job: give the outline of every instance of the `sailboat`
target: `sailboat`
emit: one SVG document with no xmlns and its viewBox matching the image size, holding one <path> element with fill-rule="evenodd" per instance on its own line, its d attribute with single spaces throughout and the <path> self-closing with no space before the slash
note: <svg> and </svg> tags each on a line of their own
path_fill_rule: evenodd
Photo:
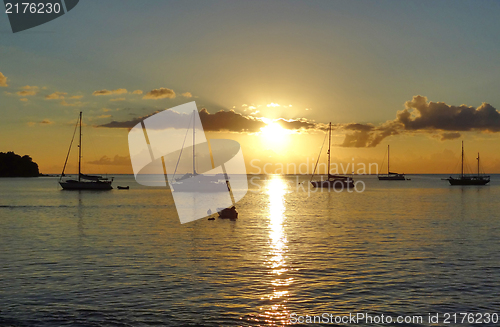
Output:
<svg viewBox="0 0 500 327">
<path fill-rule="evenodd" d="M 405 174 L 390 172 L 390 161 L 389 157 L 390 147 L 388 144 L 388 148 L 387 152 L 388 156 L 387 173 L 386 175 L 378 175 L 378 179 L 381 180 L 405 180 Z"/>
<path fill-rule="evenodd" d="M 313 187 L 318 188 L 339 189 L 350 188 L 354 188 L 354 182 L 353 178 L 349 176 L 339 175 L 330 174 L 330 163 L 331 141 L 331 121 L 329 124 L 329 131 L 328 138 L 329 136 L 328 150 L 327 155 L 328 153 L 328 164 L 327 168 L 328 172 L 327 174 L 328 176 L 326 180 L 312 181 L 315 171 L 313 173 L 311 177 L 310 183 L 311 183 Z"/>
<path fill-rule="evenodd" d="M 113 179 L 104 178 L 101 176 L 81 174 L 81 169 L 82 147 L 82 112 L 80 112 L 79 116 L 79 120 L 77 123 L 77 127 L 79 124 L 79 142 L 78 149 L 79 147 L 78 166 L 78 179 L 67 179 L 63 181 L 64 174 L 66 166 L 71 150 L 74 138 L 74 133 L 70 145 L 59 183 L 64 190 L 109 190 L 113 189 L 112 185 Z M 75 130 L 76 133 L 76 127 Z"/>
<path fill-rule="evenodd" d="M 221 192 L 230 190 L 228 181 L 229 177 L 225 174 L 209 175 L 205 175 L 197 173 L 196 168 L 196 153 L 195 130 L 195 125 L 197 112 L 194 109 L 192 123 L 193 123 L 192 168 L 192 173 L 187 173 L 181 177 L 176 179 L 175 178 L 176 171 L 174 171 L 174 176 L 170 184 L 175 192 Z M 182 154 L 182 150 L 179 155 L 179 161 Z"/>
<path fill-rule="evenodd" d="M 447 179 L 451 185 L 485 185 L 490 182 L 490 176 L 488 175 L 480 174 L 480 158 L 478 152 L 477 161 L 477 175 L 468 175 L 464 174 L 464 146 L 462 141 L 461 165 L 461 173 L 459 177 L 455 178 L 451 177 L 451 176 Z"/>
</svg>

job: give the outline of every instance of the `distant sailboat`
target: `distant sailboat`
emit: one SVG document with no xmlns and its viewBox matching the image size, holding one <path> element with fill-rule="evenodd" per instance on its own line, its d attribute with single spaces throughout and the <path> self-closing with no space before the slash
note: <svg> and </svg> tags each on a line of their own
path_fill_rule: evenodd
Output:
<svg viewBox="0 0 500 327">
<path fill-rule="evenodd" d="M 59 183 L 64 190 L 109 190 L 113 189 L 112 184 L 113 179 L 104 178 L 100 176 L 82 174 L 81 171 L 82 145 L 82 111 L 79 115 L 79 120 L 77 124 L 79 125 L 79 138 L 78 175 L 78 179 L 72 179 L 62 180 L 65 175 L 64 173 L 71 149 L 73 143 L 74 133 L 70 145 Z"/>
<path fill-rule="evenodd" d="M 193 137 L 192 168 L 192 173 L 187 173 L 181 177 L 176 179 L 175 178 L 169 183 L 175 192 L 227 192 L 229 189 L 228 176 L 220 174 L 210 176 L 197 173 L 196 170 L 196 155 L 195 129 L 195 125 L 197 112 L 193 111 Z M 179 161 L 182 154 L 182 150 L 179 155 Z M 174 177 L 176 172 L 174 170 Z"/>
<path fill-rule="evenodd" d="M 390 151 L 390 147 L 388 144 L 388 151 L 387 149 L 388 158 L 388 162 L 387 166 L 388 166 L 386 175 L 380 174 L 382 175 L 378 175 L 378 179 L 387 181 L 387 180 L 391 181 L 398 180 L 405 180 L 405 174 L 390 172 L 390 157 L 389 153 Z"/>
<path fill-rule="evenodd" d="M 354 188 L 354 182 L 353 178 L 349 176 L 339 175 L 330 174 L 330 163 L 331 141 L 331 121 L 329 127 L 329 131 L 328 138 L 329 136 L 328 150 L 327 155 L 328 153 L 327 180 L 312 181 L 315 171 L 314 171 L 310 182 L 314 188 L 318 188 L 339 189 L 350 188 Z"/>
<path fill-rule="evenodd" d="M 488 175 L 480 174 L 480 158 L 478 152 L 477 163 L 477 175 L 468 175 L 464 174 L 464 146 L 462 141 L 461 167 L 461 173 L 459 177 L 455 178 L 451 177 L 451 176 L 447 179 L 451 185 L 485 185 L 490 182 L 490 176 Z"/>
</svg>

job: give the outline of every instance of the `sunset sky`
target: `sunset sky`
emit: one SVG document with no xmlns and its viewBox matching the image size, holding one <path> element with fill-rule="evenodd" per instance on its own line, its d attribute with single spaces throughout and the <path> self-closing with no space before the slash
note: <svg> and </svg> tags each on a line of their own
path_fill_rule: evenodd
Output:
<svg viewBox="0 0 500 327">
<path fill-rule="evenodd" d="M 85 0 L 64 16 L 38 27 L 13 34 L 6 13 L 0 12 L 0 150 L 30 155 L 44 173 L 60 173 L 79 111 L 84 112 L 84 167 L 88 173 L 132 173 L 127 144 L 128 130 L 143 117 L 191 101 L 196 101 L 208 138 L 228 138 L 240 141 L 249 173 L 256 173 L 256 165 L 312 162 L 316 160 L 329 122 L 333 125 L 332 162 L 382 163 L 387 145 L 391 145 L 391 168 L 404 173 L 455 173 L 460 154 L 460 141 L 464 140 L 469 163 L 473 164 L 477 151 L 481 152 L 482 166 L 488 173 L 500 173 L 500 91 L 500 1 L 173 1 Z M 76 167 L 75 155 L 71 161 L 70 171 Z"/>
</svg>

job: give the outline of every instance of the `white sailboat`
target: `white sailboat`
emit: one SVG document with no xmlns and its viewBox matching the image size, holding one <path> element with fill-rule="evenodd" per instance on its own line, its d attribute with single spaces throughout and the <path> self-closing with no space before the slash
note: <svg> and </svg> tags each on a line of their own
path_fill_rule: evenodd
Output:
<svg viewBox="0 0 500 327">
<path fill-rule="evenodd" d="M 328 150 L 327 155 L 328 153 L 327 180 L 312 181 L 315 171 L 314 171 L 310 182 L 314 188 L 318 188 L 339 189 L 343 189 L 348 188 L 346 189 L 354 188 L 354 179 L 350 176 L 338 175 L 330 174 L 330 163 L 331 141 L 331 121 L 329 127 L 329 139 Z"/>
<path fill-rule="evenodd" d="M 74 133 L 70 145 L 66 159 L 59 182 L 59 183 L 64 190 L 109 190 L 113 189 L 112 185 L 113 179 L 104 178 L 101 176 L 81 174 L 81 169 L 82 147 L 82 111 L 79 115 L 79 120 L 77 126 L 79 125 L 79 142 L 78 149 L 79 147 L 78 174 L 78 179 L 69 179 L 63 180 L 65 170 L 73 142 L 74 138 Z M 76 127 L 75 130 L 76 133 Z"/>
</svg>

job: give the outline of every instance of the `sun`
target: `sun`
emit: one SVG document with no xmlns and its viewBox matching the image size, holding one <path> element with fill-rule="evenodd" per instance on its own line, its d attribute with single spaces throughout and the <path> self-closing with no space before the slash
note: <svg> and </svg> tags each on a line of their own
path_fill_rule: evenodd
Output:
<svg viewBox="0 0 500 327">
<path fill-rule="evenodd" d="M 268 124 L 260 129 L 260 133 L 263 140 L 266 144 L 275 147 L 280 146 L 284 146 L 287 142 L 290 131 L 284 128 L 279 124 L 271 121 L 266 123 Z"/>
</svg>

